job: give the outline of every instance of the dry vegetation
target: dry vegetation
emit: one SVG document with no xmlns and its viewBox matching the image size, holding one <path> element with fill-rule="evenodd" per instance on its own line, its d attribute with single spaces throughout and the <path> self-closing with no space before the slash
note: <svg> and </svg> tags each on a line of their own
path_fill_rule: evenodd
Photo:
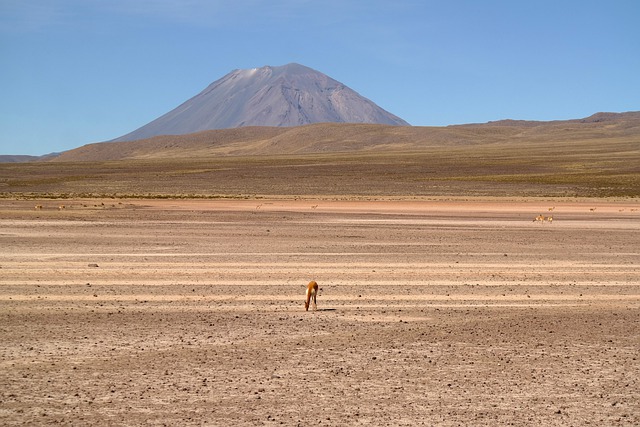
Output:
<svg viewBox="0 0 640 427">
<path fill-rule="evenodd" d="M 640 112 L 617 114 L 598 114 L 583 120 L 548 122 L 502 121 L 483 124 L 442 127 L 409 127 L 361 124 L 318 124 L 289 128 L 254 127 L 209 131 L 180 136 L 165 136 L 130 142 L 92 144 L 64 153 L 55 161 L 98 161 L 132 159 L 216 158 L 223 156 L 303 155 L 308 154 L 374 152 L 417 152 L 461 146 L 465 147 L 481 145 L 502 149 L 506 148 L 527 150 L 532 147 L 552 149 L 555 153 L 578 154 L 593 147 L 600 152 L 608 152 L 607 148 L 597 146 L 615 143 L 637 143 L 640 132 Z"/>
<path fill-rule="evenodd" d="M 138 142 L 96 144 L 68 152 L 52 162 L 0 164 L 0 194 L 5 197 L 189 197 L 306 196 L 310 195 L 423 197 L 436 196 L 499 196 L 634 197 L 640 195 L 640 127 L 632 114 L 633 119 L 590 123 L 554 122 L 543 124 L 500 122 L 495 124 L 458 126 L 446 128 L 414 128 L 371 125 L 315 125 L 290 129 L 254 128 L 207 132 L 183 137 L 161 137 Z"/>
</svg>

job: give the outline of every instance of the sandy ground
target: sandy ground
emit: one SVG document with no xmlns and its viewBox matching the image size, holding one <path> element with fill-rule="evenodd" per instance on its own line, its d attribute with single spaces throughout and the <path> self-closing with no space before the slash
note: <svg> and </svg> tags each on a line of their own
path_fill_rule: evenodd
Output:
<svg viewBox="0 0 640 427">
<path fill-rule="evenodd" d="M 136 201 L 0 201 L 0 425 L 440 425 L 445 426 L 522 425 L 569 426 L 640 425 L 640 214 L 638 202 L 576 201 L 346 201 L 290 200 Z M 321 285 L 317 311 L 304 312 L 304 285 L 313 278 Z M 553 215 L 553 223 L 532 222 L 537 214 Z"/>
</svg>

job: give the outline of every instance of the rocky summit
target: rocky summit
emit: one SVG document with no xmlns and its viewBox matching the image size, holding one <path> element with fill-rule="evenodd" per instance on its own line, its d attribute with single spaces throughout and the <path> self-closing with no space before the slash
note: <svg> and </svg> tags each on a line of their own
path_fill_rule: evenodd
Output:
<svg viewBox="0 0 640 427">
<path fill-rule="evenodd" d="M 407 126 L 407 122 L 383 109 L 343 84 L 322 73 L 296 63 L 282 66 L 235 70 L 211 84 L 201 92 L 171 111 L 136 130 L 113 141 L 131 141 L 161 135 L 181 135 L 207 130 L 257 126 L 288 127 L 316 123 L 369 123 Z"/>
</svg>

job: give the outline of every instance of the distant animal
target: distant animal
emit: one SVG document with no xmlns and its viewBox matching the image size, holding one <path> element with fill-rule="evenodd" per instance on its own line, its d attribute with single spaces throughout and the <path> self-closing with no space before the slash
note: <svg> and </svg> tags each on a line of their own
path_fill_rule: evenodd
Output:
<svg viewBox="0 0 640 427">
<path fill-rule="evenodd" d="M 311 281 L 307 286 L 306 294 L 305 307 L 305 311 L 308 311 L 309 307 L 311 301 L 313 301 L 313 309 L 317 311 L 317 304 L 316 299 L 318 292 L 318 285 L 315 281 Z"/>
<path fill-rule="evenodd" d="M 545 221 L 552 223 L 553 221 L 553 216 L 550 216 L 546 217 L 543 215 L 539 215 L 534 218 L 533 222 L 540 222 L 544 224 Z"/>
<path fill-rule="evenodd" d="M 552 207 L 548 208 L 549 211 L 553 211 L 555 208 L 556 207 Z"/>
<path fill-rule="evenodd" d="M 42 205 L 36 205 L 35 208 L 37 210 L 41 210 L 43 208 Z"/>
<path fill-rule="evenodd" d="M 61 210 L 62 210 L 66 208 L 65 205 L 61 205 L 58 207 L 60 211 Z"/>
</svg>

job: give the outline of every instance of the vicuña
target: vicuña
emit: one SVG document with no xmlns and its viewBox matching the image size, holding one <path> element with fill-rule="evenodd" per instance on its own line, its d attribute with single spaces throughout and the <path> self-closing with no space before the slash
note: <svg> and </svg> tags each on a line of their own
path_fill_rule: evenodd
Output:
<svg viewBox="0 0 640 427">
<path fill-rule="evenodd" d="M 311 300 L 313 300 L 313 309 L 317 311 L 317 304 L 316 299 L 318 291 L 318 285 L 315 281 L 311 281 L 307 286 L 306 294 L 305 309 L 307 311 L 308 311 Z"/>
</svg>

